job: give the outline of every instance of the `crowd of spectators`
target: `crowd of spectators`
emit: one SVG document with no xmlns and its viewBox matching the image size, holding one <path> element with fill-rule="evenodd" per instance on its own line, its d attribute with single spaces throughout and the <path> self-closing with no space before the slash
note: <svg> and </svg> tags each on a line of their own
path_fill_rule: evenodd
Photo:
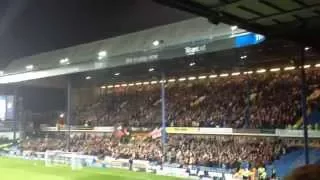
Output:
<svg viewBox="0 0 320 180">
<path fill-rule="evenodd" d="M 168 119 L 167 124 L 169 126 L 218 127 L 228 127 L 239 128 L 243 127 L 252 128 L 284 128 L 288 125 L 293 125 L 301 117 L 300 92 L 300 79 L 298 70 L 286 71 L 258 73 L 234 76 L 190 80 L 166 84 L 166 107 Z M 144 127 L 155 127 L 161 125 L 161 111 L 160 84 L 150 84 L 146 85 L 127 87 L 121 87 L 110 89 L 106 89 L 106 94 L 102 96 L 96 104 L 86 106 L 77 110 L 75 118 L 82 124 L 88 123 L 95 125 L 103 125 L 107 126 L 121 123 L 127 126 Z M 306 72 L 309 94 L 316 88 L 320 81 L 320 71 L 315 68 L 309 68 Z"/>
<path fill-rule="evenodd" d="M 74 152 L 82 152 L 83 154 L 94 155 L 102 158 L 106 156 L 117 158 L 131 158 L 150 161 L 165 162 L 182 166 L 194 165 L 210 167 L 216 167 L 237 168 L 241 163 L 246 162 L 252 166 L 252 167 L 270 163 L 282 155 L 286 153 L 286 145 L 280 140 L 273 138 L 263 138 L 224 136 L 169 136 L 167 145 L 163 147 L 159 139 L 133 139 L 128 142 L 123 143 L 108 136 L 87 135 L 84 134 L 80 135 L 72 135 L 70 142 L 70 150 Z M 23 143 L 23 149 L 35 151 L 58 150 L 66 150 L 66 139 L 62 136 L 60 137 L 32 138 L 27 138 Z"/>
</svg>

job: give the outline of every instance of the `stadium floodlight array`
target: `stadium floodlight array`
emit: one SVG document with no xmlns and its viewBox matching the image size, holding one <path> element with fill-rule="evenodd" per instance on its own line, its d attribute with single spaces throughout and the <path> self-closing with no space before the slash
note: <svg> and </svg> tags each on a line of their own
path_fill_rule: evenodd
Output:
<svg viewBox="0 0 320 180">
<path fill-rule="evenodd" d="M 25 65 L 26 70 L 30 71 L 34 69 L 34 65 L 30 64 L 26 66 Z"/>
<path fill-rule="evenodd" d="M 60 65 L 69 65 L 70 64 L 69 59 L 70 58 L 64 58 L 59 60 Z"/>
<path fill-rule="evenodd" d="M 105 50 L 101 51 L 98 53 L 98 60 L 101 60 L 107 56 L 107 51 L 103 51 Z"/>
<path fill-rule="evenodd" d="M 296 67 L 294 66 L 287 66 L 289 67 L 277 68 L 272 68 L 268 69 L 262 68 L 258 69 L 255 71 L 249 70 L 251 71 L 238 72 L 234 72 L 230 74 L 228 73 L 215 74 L 207 75 L 201 75 L 197 77 L 195 76 L 189 76 L 188 78 L 184 77 L 176 78 L 178 79 L 172 78 L 167 80 L 163 80 L 165 84 L 166 83 L 173 83 L 178 81 L 181 82 L 188 80 L 191 81 L 198 79 L 198 80 L 202 80 L 207 78 L 211 79 L 219 77 L 228 77 L 229 75 L 234 76 L 238 76 L 242 74 L 245 75 L 247 75 L 255 73 L 259 74 L 269 72 L 278 72 L 282 70 L 285 71 L 290 71 L 296 69 Z M 130 87 L 132 86 L 149 85 L 155 85 L 159 83 L 162 83 L 161 79 L 160 81 L 140 82 L 126 84 Z M 105 89 L 107 86 L 110 90 L 112 88 L 125 87 L 127 86 L 122 86 L 118 84 L 115 85 L 101 86 L 102 89 Z M 313 67 L 309 64 L 305 65 L 304 64 L 304 69 L 305 69 Z M 319 64 L 315 64 L 312 66 L 318 68 L 320 67 L 320 63 Z M 118 75 L 121 73 L 117 73 L 114 75 Z"/>
</svg>

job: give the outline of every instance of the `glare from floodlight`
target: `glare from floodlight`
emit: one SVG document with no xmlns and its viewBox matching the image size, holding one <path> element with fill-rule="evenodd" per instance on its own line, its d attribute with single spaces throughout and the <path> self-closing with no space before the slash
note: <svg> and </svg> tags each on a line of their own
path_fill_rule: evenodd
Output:
<svg viewBox="0 0 320 180">
<path fill-rule="evenodd" d="M 189 63 L 190 68 L 191 67 L 197 64 L 194 62 L 190 62 L 192 63 Z"/>
<path fill-rule="evenodd" d="M 106 86 L 102 86 L 99 88 L 104 89 L 106 88 Z M 113 86 L 112 85 L 112 87 L 113 87 Z"/>
<path fill-rule="evenodd" d="M 119 76 L 121 74 L 118 72 L 113 74 L 116 76 Z"/>
<path fill-rule="evenodd" d="M 149 82 L 145 81 L 147 82 L 143 82 L 143 85 L 149 85 Z"/>
<path fill-rule="evenodd" d="M 187 79 L 183 77 L 181 78 L 179 78 L 178 81 L 185 81 Z"/>
<path fill-rule="evenodd" d="M 113 86 L 117 88 L 121 86 L 118 84 L 117 85 Z"/>
<path fill-rule="evenodd" d="M 315 67 L 320 67 L 320 64 L 315 64 Z"/>
<path fill-rule="evenodd" d="M 152 68 L 149 68 L 148 71 L 150 72 L 152 72 L 156 69 Z"/>
<path fill-rule="evenodd" d="M 227 73 L 222 74 L 218 75 L 221 77 L 226 77 L 230 75 Z"/>
<path fill-rule="evenodd" d="M 259 73 L 265 73 L 266 71 L 266 69 L 260 69 L 255 72 Z"/>
<path fill-rule="evenodd" d="M 58 116 L 61 118 L 64 118 L 65 114 L 64 116 L 64 113 L 62 113 Z"/>
<path fill-rule="evenodd" d="M 92 77 L 90 76 L 86 76 L 85 79 L 88 80 L 92 79 Z"/>
<path fill-rule="evenodd" d="M 187 78 L 189 79 L 187 80 L 190 80 L 191 81 L 196 79 L 197 78 L 192 76 Z"/>
<path fill-rule="evenodd" d="M 157 84 L 159 82 L 155 81 L 151 81 L 151 84 Z"/>
<path fill-rule="evenodd" d="M 160 80 L 159 83 L 166 83 L 166 80 Z"/>
<path fill-rule="evenodd" d="M 288 66 L 290 67 L 285 67 L 284 69 L 285 71 L 294 70 L 296 68 L 293 66 Z"/>
<path fill-rule="evenodd" d="M 129 85 L 130 87 L 135 85 L 133 84 L 135 83 L 130 83 Z"/>
<path fill-rule="evenodd" d="M 304 69 L 310 68 L 312 66 L 310 65 L 304 65 Z"/>
<path fill-rule="evenodd" d="M 33 70 L 34 69 L 34 65 L 30 64 L 29 66 L 28 64 L 25 68 L 28 70 Z"/>
<path fill-rule="evenodd" d="M 0 71 L 0 76 L 3 76 L 4 75 L 4 71 Z"/>
<path fill-rule="evenodd" d="M 136 84 L 135 82 L 135 85 L 139 85 L 138 86 L 143 84 L 141 82 L 137 82 Z"/>
<path fill-rule="evenodd" d="M 247 71 L 245 72 L 243 73 L 245 74 L 253 74 L 253 71 Z"/>
<path fill-rule="evenodd" d="M 238 26 L 232 26 L 230 27 L 231 31 L 234 31 L 238 29 Z"/>
<path fill-rule="evenodd" d="M 109 89 L 115 87 L 113 85 L 109 85 L 107 86 Z M 104 85 L 104 87 L 105 87 L 105 86 Z"/>
<path fill-rule="evenodd" d="M 121 84 L 121 87 L 127 87 L 129 85 L 125 84 Z"/>
<path fill-rule="evenodd" d="M 274 68 L 270 69 L 271 72 L 275 72 L 280 71 L 280 68 Z"/>
<path fill-rule="evenodd" d="M 153 41 L 152 45 L 153 43 L 153 46 L 159 46 L 160 45 L 160 41 L 158 40 L 154 40 L 156 41 Z"/>
<path fill-rule="evenodd" d="M 306 51 L 310 50 L 312 48 L 307 46 L 303 49 Z"/>
<path fill-rule="evenodd" d="M 206 79 L 208 77 L 206 76 L 198 76 L 198 79 Z"/>
<path fill-rule="evenodd" d="M 241 75 L 240 74 L 240 72 L 235 72 L 230 75 L 235 76 Z"/>
<path fill-rule="evenodd" d="M 175 82 L 177 80 L 175 79 L 169 79 L 168 82 Z"/>
<path fill-rule="evenodd" d="M 218 76 L 214 74 L 215 75 L 210 75 L 209 78 L 216 78 Z"/>
<path fill-rule="evenodd" d="M 247 57 L 247 55 L 244 55 L 240 56 L 240 59 L 246 59 Z"/>
</svg>

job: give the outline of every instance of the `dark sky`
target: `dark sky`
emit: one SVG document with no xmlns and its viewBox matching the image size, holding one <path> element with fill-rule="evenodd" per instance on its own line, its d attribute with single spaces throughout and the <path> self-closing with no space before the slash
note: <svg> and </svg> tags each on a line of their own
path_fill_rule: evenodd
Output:
<svg viewBox="0 0 320 180">
<path fill-rule="evenodd" d="M 141 30 L 152 27 L 191 18 L 192 16 L 183 12 L 156 4 L 150 0 L 1 0 L 0 7 L 0 67 L 6 66 L 9 60 L 42 52 L 66 47 L 128 33 Z"/>
</svg>

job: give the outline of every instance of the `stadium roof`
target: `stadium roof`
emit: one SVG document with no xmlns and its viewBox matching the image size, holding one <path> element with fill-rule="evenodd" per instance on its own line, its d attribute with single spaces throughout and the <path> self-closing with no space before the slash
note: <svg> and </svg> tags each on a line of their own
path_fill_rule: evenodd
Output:
<svg viewBox="0 0 320 180">
<path fill-rule="evenodd" d="M 207 18 L 216 25 L 221 22 L 223 23 L 237 26 L 247 30 L 265 35 L 268 37 L 282 38 L 299 42 L 305 45 L 310 45 L 314 47 L 319 47 L 319 43 L 320 17 L 320 0 L 156 0 L 157 2 L 195 14 Z"/>
<path fill-rule="evenodd" d="M 249 33 L 239 28 L 233 29 L 228 25 L 223 24 L 215 25 L 202 18 L 196 18 L 187 20 L 134 33 L 85 44 L 27 57 L 12 61 L 4 70 L 0 80 L 0 84 L 14 83 L 29 80 L 56 76 L 108 68 L 145 62 L 148 62 L 196 54 L 223 50 L 233 48 L 237 46 L 244 46 L 252 44 L 257 44 L 265 39 L 257 34 Z"/>
<path fill-rule="evenodd" d="M 143 63 L 127 66 L 123 66 L 107 69 L 98 70 L 79 73 L 72 75 L 72 86 L 76 88 L 89 87 L 97 87 L 106 86 L 114 84 L 122 84 L 135 82 L 158 81 L 162 78 L 162 74 L 164 73 L 167 79 L 183 77 L 209 75 L 218 73 L 231 72 L 248 71 L 267 68 L 265 69 L 288 66 L 293 66 L 295 62 L 298 58 L 296 52 L 299 47 L 295 43 L 284 41 L 270 41 L 266 40 L 266 41 L 258 45 L 240 48 L 224 50 L 217 52 L 208 53 L 191 56 L 182 57 L 167 61 L 156 61 L 149 63 Z M 52 83 L 39 80 L 27 81 L 21 84 L 27 85 L 40 86 L 56 85 L 62 87 L 66 87 L 65 76 L 59 76 L 61 77 L 60 81 L 56 78 L 45 79 L 49 81 L 53 80 Z M 319 55 L 314 49 L 309 49 L 306 53 L 307 64 L 319 64 Z M 246 57 L 245 62 L 240 58 L 245 55 Z M 64 78 L 65 83 L 57 84 L 57 82 L 63 82 Z"/>
</svg>

